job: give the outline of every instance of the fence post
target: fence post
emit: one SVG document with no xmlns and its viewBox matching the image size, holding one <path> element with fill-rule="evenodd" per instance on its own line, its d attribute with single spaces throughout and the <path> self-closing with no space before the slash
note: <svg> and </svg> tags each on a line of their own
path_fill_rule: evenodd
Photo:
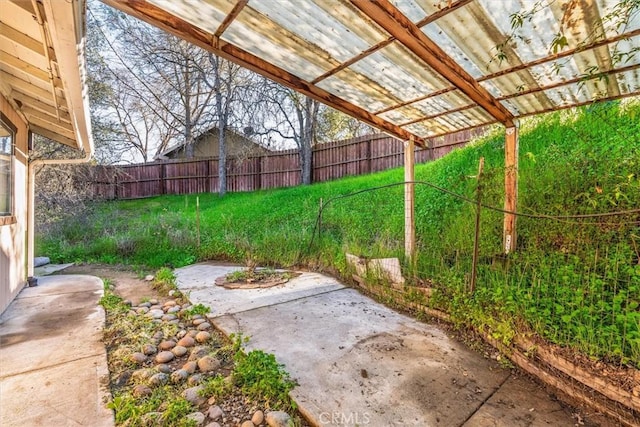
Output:
<svg viewBox="0 0 640 427">
<path fill-rule="evenodd" d="M 404 146 L 405 195 L 405 256 L 412 264 L 415 260 L 416 243 L 415 226 L 415 195 L 414 172 L 414 141 L 412 136 L 409 141 L 405 141 Z"/>
<path fill-rule="evenodd" d="M 505 187 L 504 210 L 511 212 L 515 212 L 517 208 L 518 178 L 518 130 L 517 126 L 506 128 L 505 141 Z M 516 227 L 516 215 L 513 213 L 505 213 L 503 230 L 504 240 L 503 244 L 505 254 L 508 254 L 516 249 L 516 240 L 517 236 Z"/>
<path fill-rule="evenodd" d="M 367 148 L 366 152 L 367 164 L 367 173 L 371 173 L 372 171 L 372 139 L 368 137 L 366 149 Z"/>
<path fill-rule="evenodd" d="M 262 163 L 262 156 L 256 156 L 255 159 L 256 166 L 255 168 L 254 189 L 255 190 L 259 190 L 261 189 L 261 185 Z"/>
<path fill-rule="evenodd" d="M 160 165 L 160 192 L 162 195 L 166 194 L 166 185 L 165 181 L 166 175 L 165 163 L 163 161 Z"/>
<path fill-rule="evenodd" d="M 471 293 L 475 292 L 477 277 L 477 269 L 479 250 L 480 224 L 481 214 L 482 181 L 482 177 L 484 165 L 484 157 L 480 157 L 477 179 L 476 209 L 474 244 L 470 289 Z"/>
</svg>

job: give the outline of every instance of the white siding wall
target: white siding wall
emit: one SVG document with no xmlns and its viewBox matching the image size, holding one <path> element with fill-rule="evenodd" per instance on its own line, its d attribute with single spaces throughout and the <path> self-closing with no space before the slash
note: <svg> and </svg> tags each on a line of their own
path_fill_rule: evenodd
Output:
<svg viewBox="0 0 640 427">
<path fill-rule="evenodd" d="M 27 202 L 27 159 L 21 154 L 27 152 L 28 131 L 24 123 L 1 95 L 0 98 L 0 110 L 17 129 L 16 136 L 16 149 L 13 165 L 14 170 L 13 183 L 14 188 L 13 211 L 17 221 L 8 225 L 0 225 L 0 313 L 2 313 L 26 283 L 26 252 Z"/>
</svg>

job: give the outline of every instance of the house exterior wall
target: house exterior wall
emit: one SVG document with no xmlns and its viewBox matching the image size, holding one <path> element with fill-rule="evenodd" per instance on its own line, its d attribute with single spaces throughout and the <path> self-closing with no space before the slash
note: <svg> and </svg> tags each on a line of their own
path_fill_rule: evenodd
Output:
<svg viewBox="0 0 640 427">
<path fill-rule="evenodd" d="M 246 138 L 233 132 L 227 132 L 226 136 L 227 140 L 227 153 L 228 157 L 240 157 L 267 153 L 268 151 Z M 195 142 L 194 153 L 194 157 L 201 158 L 218 157 L 219 153 L 219 140 L 217 132 L 212 132 L 201 137 Z M 184 159 L 186 156 L 185 150 L 181 148 L 165 155 L 171 159 Z"/>
<path fill-rule="evenodd" d="M 27 182 L 28 176 L 27 160 L 24 154 L 28 152 L 28 129 L 25 123 L 9 104 L 4 97 L 0 96 L 0 110 L 7 120 L 16 128 L 13 164 L 13 217 L 10 221 L 5 217 L 0 224 L 0 313 L 2 313 L 26 283 L 26 246 L 27 238 L 26 234 L 27 218 Z"/>
</svg>

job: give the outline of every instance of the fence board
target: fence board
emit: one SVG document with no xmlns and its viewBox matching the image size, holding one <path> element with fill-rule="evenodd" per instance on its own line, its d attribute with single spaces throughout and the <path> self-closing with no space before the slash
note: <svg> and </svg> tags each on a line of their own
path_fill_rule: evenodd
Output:
<svg viewBox="0 0 640 427">
<path fill-rule="evenodd" d="M 95 166 L 91 175 L 94 198 L 110 200 L 143 198 L 165 194 L 185 194 L 219 191 L 218 158 L 207 159 L 173 160 L 128 166 Z M 331 142 L 314 147 L 312 157 L 312 176 L 314 182 L 323 182 L 347 176 L 361 175 L 402 166 L 404 161 L 403 142 L 384 134 L 374 134 L 341 141 Z M 263 155 L 227 159 L 227 188 L 229 192 L 251 191 L 301 185 L 300 159 L 296 149 Z M 429 141 L 429 148 L 417 151 L 415 157 L 418 164 L 442 157 L 454 149 L 464 146 L 472 139 L 484 133 L 483 128 L 463 131 Z"/>
</svg>

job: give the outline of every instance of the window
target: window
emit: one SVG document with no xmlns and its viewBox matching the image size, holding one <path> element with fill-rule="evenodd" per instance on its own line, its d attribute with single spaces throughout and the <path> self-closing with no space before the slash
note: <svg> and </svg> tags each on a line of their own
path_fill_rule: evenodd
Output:
<svg viewBox="0 0 640 427">
<path fill-rule="evenodd" d="M 0 120 L 0 221 L 4 217 L 11 216 L 13 209 L 13 184 L 12 180 L 13 174 L 13 159 L 14 133 L 10 127 L 4 120 Z"/>
</svg>

